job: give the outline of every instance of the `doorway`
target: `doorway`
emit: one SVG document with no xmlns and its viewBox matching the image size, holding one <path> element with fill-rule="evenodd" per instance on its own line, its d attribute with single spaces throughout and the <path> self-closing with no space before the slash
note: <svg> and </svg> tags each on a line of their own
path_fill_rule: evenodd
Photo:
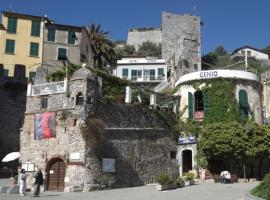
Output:
<svg viewBox="0 0 270 200">
<path fill-rule="evenodd" d="M 46 169 L 47 175 L 47 190 L 52 191 L 64 191 L 64 181 L 66 170 L 66 166 L 63 160 L 59 158 L 55 159 L 54 159 L 48 162 L 47 167 L 47 171 Z"/>
<path fill-rule="evenodd" d="M 192 151 L 190 150 L 183 150 L 182 153 L 182 165 L 183 173 L 190 172 L 188 171 L 192 170 Z"/>
</svg>

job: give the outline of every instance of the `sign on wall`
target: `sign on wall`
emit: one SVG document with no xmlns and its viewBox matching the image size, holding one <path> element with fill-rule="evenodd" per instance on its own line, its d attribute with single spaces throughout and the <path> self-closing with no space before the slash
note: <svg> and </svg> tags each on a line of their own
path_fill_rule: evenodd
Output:
<svg viewBox="0 0 270 200">
<path fill-rule="evenodd" d="M 102 163 L 102 171 L 105 172 L 115 173 L 116 171 L 116 159 L 112 158 L 103 158 Z"/>
<path fill-rule="evenodd" d="M 22 163 L 22 164 L 21 168 L 24 169 L 26 170 L 24 171 L 30 172 L 35 171 L 35 164 L 33 163 Z"/>
<path fill-rule="evenodd" d="M 181 144 L 192 144 L 196 143 L 196 139 L 195 136 L 189 136 L 187 137 L 179 137 L 178 139 L 178 143 Z"/>
<path fill-rule="evenodd" d="M 35 115 L 35 126 L 34 139 L 36 140 L 40 140 L 40 139 L 56 137 L 56 114 L 53 112 L 44 112 L 46 113 L 36 114 Z"/>
</svg>

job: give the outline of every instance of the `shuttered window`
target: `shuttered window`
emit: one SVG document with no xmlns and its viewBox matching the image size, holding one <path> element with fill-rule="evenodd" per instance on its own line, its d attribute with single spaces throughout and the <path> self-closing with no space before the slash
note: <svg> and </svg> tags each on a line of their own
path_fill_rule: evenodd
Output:
<svg viewBox="0 0 270 200">
<path fill-rule="evenodd" d="M 158 68 L 158 75 L 159 77 L 164 75 L 164 69 L 162 68 Z"/>
<path fill-rule="evenodd" d="M 30 81 L 34 81 L 35 80 L 36 72 L 34 72 L 30 71 L 29 74 L 29 79 Z"/>
<path fill-rule="evenodd" d="M 14 54 L 15 48 L 15 40 L 6 39 L 8 40 L 6 40 L 5 53 L 10 54 Z"/>
<path fill-rule="evenodd" d="M 73 31 L 69 31 L 68 34 L 68 44 L 75 44 L 76 37 L 76 33 Z"/>
<path fill-rule="evenodd" d="M 17 27 L 17 19 L 15 18 L 10 18 L 9 16 L 8 20 L 7 31 L 9 33 L 16 33 Z"/>
<path fill-rule="evenodd" d="M 58 48 L 58 60 L 66 60 L 67 58 L 67 49 L 63 48 Z"/>
<path fill-rule="evenodd" d="M 128 78 L 128 69 L 122 69 L 122 77 L 124 78 Z"/>
<path fill-rule="evenodd" d="M 156 70 L 152 69 L 148 71 L 150 71 L 150 80 L 155 80 L 155 71 Z"/>
<path fill-rule="evenodd" d="M 39 54 L 39 43 L 35 43 L 31 42 L 30 45 L 30 56 L 38 56 Z"/>
<path fill-rule="evenodd" d="M 48 29 L 47 41 L 49 41 L 54 42 L 55 40 L 55 29 Z"/>
<path fill-rule="evenodd" d="M 244 90 L 240 90 L 239 93 L 239 102 L 241 117 L 242 120 L 244 120 L 248 119 L 249 113 L 249 106 L 247 92 Z"/>
<path fill-rule="evenodd" d="M 188 95 L 188 118 L 191 120 L 193 120 L 193 94 L 189 92 Z"/>
<path fill-rule="evenodd" d="M 34 36 L 39 37 L 40 35 L 40 26 L 41 22 L 39 21 L 34 21 L 33 19 L 32 23 L 31 32 L 31 36 Z"/>
</svg>

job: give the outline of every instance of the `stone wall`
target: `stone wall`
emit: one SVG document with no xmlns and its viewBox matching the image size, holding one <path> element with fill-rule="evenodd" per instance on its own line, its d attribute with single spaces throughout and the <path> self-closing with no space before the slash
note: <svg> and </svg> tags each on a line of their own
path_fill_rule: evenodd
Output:
<svg viewBox="0 0 270 200">
<path fill-rule="evenodd" d="M 20 147 L 19 136 L 20 138 L 20 129 L 23 124 L 25 108 L 26 98 L 26 82 L 16 82 L 12 79 L 6 80 L 0 79 L 0 137 L 0 161 L 7 154 L 11 152 L 15 152 L 19 151 Z"/>
<path fill-rule="evenodd" d="M 200 17 L 196 16 L 186 15 L 177 15 L 169 13 L 163 12 L 162 17 L 162 56 L 165 60 L 167 64 L 171 64 L 175 61 L 176 68 L 171 68 L 172 77 L 174 80 L 174 82 L 178 80 L 180 76 L 192 72 L 201 70 L 201 42 Z"/>
<path fill-rule="evenodd" d="M 148 29 L 142 30 L 136 29 L 132 29 L 128 31 L 127 44 L 130 45 L 134 45 L 135 49 L 138 50 L 140 45 L 142 45 L 143 42 L 145 42 L 149 41 L 156 44 L 161 44 L 162 42 L 162 36 L 161 29 L 152 29 L 146 30 Z"/>
</svg>

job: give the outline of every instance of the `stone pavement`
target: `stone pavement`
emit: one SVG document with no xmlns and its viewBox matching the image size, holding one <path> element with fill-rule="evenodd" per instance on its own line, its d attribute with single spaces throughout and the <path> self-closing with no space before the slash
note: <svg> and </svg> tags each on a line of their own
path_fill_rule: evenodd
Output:
<svg viewBox="0 0 270 200">
<path fill-rule="evenodd" d="M 92 200 L 90 199 L 97 200 L 165 200 L 207 200 L 244 200 L 245 193 L 254 187 L 259 183 L 257 182 L 252 182 L 250 183 L 221 184 L 219 183 L 199 183 L 196 185 L 186 187 L 162 192 L 156 190 L 154 185 L 143 186 L 141 187 L 126 188 L 110 190 L 93 192 L 85 193 L 77 193 L 47 192 L 42 192 L 40 197 L 35 199 L 42 200 Z M 27 200 L 34 199 L 31 197 L 32 193 L 27 193 L 26 196 L 21 197 L 17 194 L 0 194 L 0 200 L 19 200 L 17 199 Z"/>
</svg>

